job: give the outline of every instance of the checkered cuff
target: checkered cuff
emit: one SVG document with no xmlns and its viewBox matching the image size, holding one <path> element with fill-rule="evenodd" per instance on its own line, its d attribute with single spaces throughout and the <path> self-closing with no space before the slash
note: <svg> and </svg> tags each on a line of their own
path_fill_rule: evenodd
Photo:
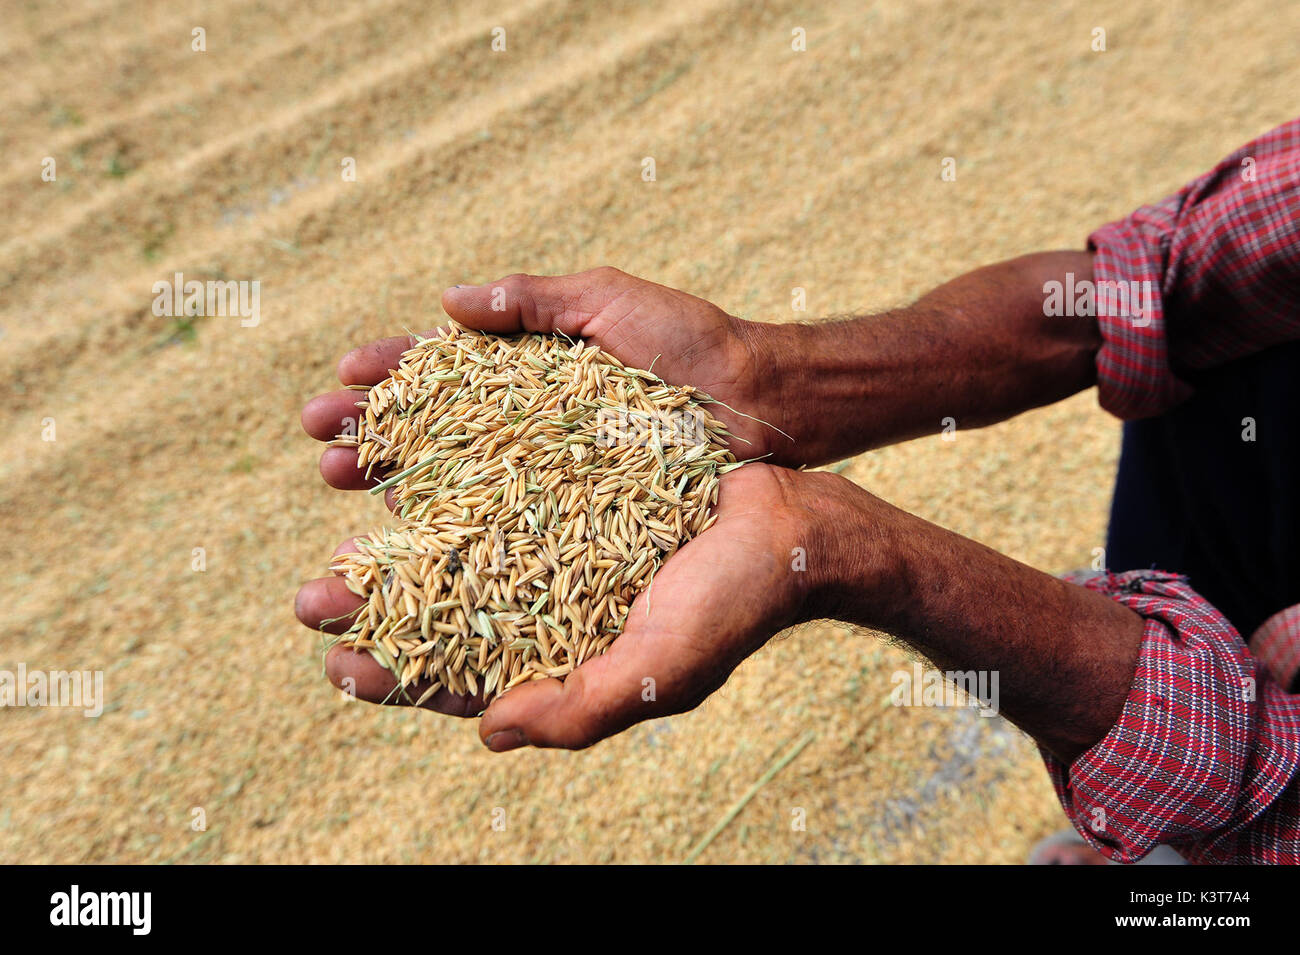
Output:
<svg viewBox="0 0 1300 955">
<path fill-rule="evenodd" d="M 1162 202 L 1141 208 L 1127 218 L 1105 225 L 1088 236 L 1088 246 L 1094 252 L 1093 275 L 1096 312 L 1103 343 L 1097 357 L 1098 397 L 1102 408 L 1124 420 L 1153 417 L 1189 398 L 1192 389 L 1172 372 L 1162 284 L 1169 242 L 1176 225 L 1176 196 Z"/>
<path fill-rule="evenodd" d="M 1256 663 L 1232 626 L 1179 576 L 1138 570 L 1123 574 L 1101 574 L 1083 584 L 1113 598 L 1146 618 L 1140 654 L 1131 688 L 1118 721 L 1105 737 L 1068 766 L 1044 751 L 1043 755 L 1063 807 L 1083 837 L 1106 856 L 1120 862 L 1135 862 L 1160 843 L 1191 847 L 1193 858 L 1197 842 L 1239 822 L 1250 806 L 1266 807 L 1288 784 L 1293 770 L 1246 776 L 1257 756 L 1258 679 Z"/>
</svg>

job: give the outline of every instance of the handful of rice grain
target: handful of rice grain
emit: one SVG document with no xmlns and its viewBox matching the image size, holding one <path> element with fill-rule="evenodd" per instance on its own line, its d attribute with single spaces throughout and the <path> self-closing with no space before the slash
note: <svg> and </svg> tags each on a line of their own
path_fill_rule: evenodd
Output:
<svg viewBox="0 0 1300 955">
<path fill-rule="evenodd" d="M 339 555 L 332 564 L 363 601 L 341 643 L 368 652 L 398 678 L 398 692 L 426 680 L 417 704 L 443 686 L 458 694 L 482 694 L 485 701 L 528 680 L 563 676 L 609 647 L 625 625 L 631 603 L 676 548 L 712 525 L 720 474 L 740 465 L 724 444 L 729 432 L 702 407 L 712 399 L 690 387 L 669 386 L 651 372 L 627 367 L 601 349 L 557 335 L 493 336 L 452 324 L 445 335 L 418 340 L 387 379 L 368 389 L 355 436 L 341 435 L 332 444 L 356 446 L 366 472 L 392 473 L 372 494 L 393 487 L 398 524 L 356 540 L 356 552 Z"/>
</svg>

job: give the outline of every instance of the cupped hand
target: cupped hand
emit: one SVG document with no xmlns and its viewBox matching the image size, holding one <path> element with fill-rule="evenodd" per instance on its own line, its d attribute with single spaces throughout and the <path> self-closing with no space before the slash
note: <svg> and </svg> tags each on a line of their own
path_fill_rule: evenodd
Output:
<svg viewBox="0 0 1300 955">
<path fill-rule="evenodd" d="M 479 731 L 484 743 L 497 752 L 524 746 L 583 748 L 644 720 L 690 710 L 721 685 L 740 662 L 780 630 L 806 617 L 811 585 L 795 554 L 817 548 L 819 517 L 803 485 L 819 477 L 753 463 L 721 477 L 716 524 L 673 554 L 656 575 L 652 586 L 633 601 L 623 632 L 606 653 L 584 663 L 563 680 L 548 679 L 520 685 L 493 701 L 483 714 Z M 326 669 L 331 682 L 364 700 L 402 704 L 410 701 L 394 691 L 394 676 L 367 653 L 336 646 L 327 654 Z M 346 620 L 326 624 L 362 605 L 337 576 L 308 582 L 298 593 L 297 616 L 309 627 L 337 632 L 347 629 Z M 482 712 L 482 701 L 439 690 L 423 706 L 450 715 L 475 716 Z M 424 688 L 418 684 L 408 689 L 408 697 L 418 699 Z M 346 552 L 351 543 L 346 541 L 336 553 Z"/>
<path fill-rule="evenodd" d="M 783 415 L 770 369 L 768 333 L 764 325 L 735 318 L 704 299 L 605 267 L 566 276 L 513 275 L 481 285 L 449 288 L 441 301 L 448 315 L 465 326 L 495 333 L 559 332 L 594 343 L 629 366 L 651 369 L 670 384 L 695 386 L 720 403 L 708 408 L 732 432 L 731 449 L 740 460 L 766 457 L 772 463 L 799 465 L 795 442 L 778 429 Z M 386 378 L 403 353 L 415 343 L 408 335 L 374 341 L 350 352 L 339 362 L 338 375 L 344 385 L 373 385 Z M 355 421 L 360 392 L 344 389 L 314 397 L 303 409 L 302 426 L 315 438 L 326 442 L 340 433 L 349 417 Z M 379 482 L 358 469 L 355 448 L 326 448 L 319 465 L 326 483 L 341 489 L 361 489 Z"/>
</svg>

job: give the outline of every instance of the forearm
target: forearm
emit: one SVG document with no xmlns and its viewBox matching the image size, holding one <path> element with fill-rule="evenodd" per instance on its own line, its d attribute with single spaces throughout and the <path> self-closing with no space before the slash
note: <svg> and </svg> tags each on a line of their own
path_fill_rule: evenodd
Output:
<svg viewBox="0 0 1300 955">
<path fill-rule="evenodd" d="M 806 492 L 817 503 L 808 560 L 812 578 L 803 617 L 834 617 L 897 636 L 944 670 L 998 672 L 999 709 L 1066 763 L 1101 739 L 1120 715 L 1134 672 L 1144 624 L 1137 614 L 1102 595 L 1042 573 L 981 545 L 888 505 L 844 479 L 828 474 L 807 474 Z"/>
<path fill-rule="evenodd" d="M 911 306 L 875 316 L 807 324 L 749 326 L 775 392 L 766 413 L 796 443 L 789 452 L 777 441 L 778 461 L 811 465 L 822 464 L 875 447 L 941 431 L 943 418 L 953 417 L 958 428 L 980 427 L 1058 400 L 1094 384 L 1094 360 L 1101 343 L 1096 318 L 1045 316 L 1045 282 L 1091 279 L 1091 255 L 1086 252 L 1044 252 L 1002 262 L 967 273 L 933 290 Z"/>
</svg>

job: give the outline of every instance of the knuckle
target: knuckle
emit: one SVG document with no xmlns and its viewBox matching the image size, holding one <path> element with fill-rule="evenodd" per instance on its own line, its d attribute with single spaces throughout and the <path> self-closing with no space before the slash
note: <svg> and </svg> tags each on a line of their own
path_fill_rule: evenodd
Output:
<svg viewBox="0 0 1300 955">
<path fill-rule="evenodd" d="M 528 320 L 535 314 L 535 306 L 533 294 L 533 277 L 522 273 L 512 273 L 496 283 L 495 287 L 501 288 L 508 306 L 517 308 L 521 316 Z"/>
<path fill-rule="evenodd" d="M 592 696 L 585 676 L 578 668 L 565 679 L 565 701 L 564 712 L 570 715 L 557 741 L 564 749 L 577 750 L 588 748 L 608 735 L 604 729 L 607 720 L 605 711 Z"/>
</svg>

